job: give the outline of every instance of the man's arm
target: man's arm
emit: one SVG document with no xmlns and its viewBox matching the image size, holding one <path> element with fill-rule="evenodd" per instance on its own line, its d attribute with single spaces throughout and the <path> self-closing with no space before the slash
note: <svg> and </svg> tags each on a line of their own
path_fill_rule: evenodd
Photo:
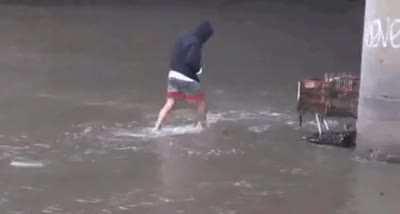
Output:
<svg viewBox="0 0 400 214">
<path fill-rule="evenodd" d="M 191 67 L 192 70 L 197 73 L 200 70 L 201 66 L 201 48 L 199 44 L 200 43 L 193 43 L 190 47 L 187 54 L 186 59 L 186 64 Z"/>
</svg>

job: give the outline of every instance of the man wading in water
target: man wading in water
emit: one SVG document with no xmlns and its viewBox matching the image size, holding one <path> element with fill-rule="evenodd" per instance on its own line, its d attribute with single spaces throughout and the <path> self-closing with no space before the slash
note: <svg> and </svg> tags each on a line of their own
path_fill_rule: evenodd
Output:
<svg viewBox="0 0 400 214">
<path fill-rule="evenodd" d="M 160 130 L 163 122 L 168 114 L 173 108 L 177 101 L 185 101 L 191 104 L 196 104 L 198 114 L 196 122 L 198 126 L 204 126 L 206 122 L 207 104 L 203 90 L 201 88 L 199 77 L 198 75 L 202 73 L 202 47 L 213 34 L 213 29 L 211 25 L 208 21 L 203 22 L 191 33 L 186 34 L 178 38 L 175 44 L 170 65 L 170 70 L 168 76 L 168 82 L 166 102 L 160 111 L 154 129 L 156 130 Z"/>
</svg>

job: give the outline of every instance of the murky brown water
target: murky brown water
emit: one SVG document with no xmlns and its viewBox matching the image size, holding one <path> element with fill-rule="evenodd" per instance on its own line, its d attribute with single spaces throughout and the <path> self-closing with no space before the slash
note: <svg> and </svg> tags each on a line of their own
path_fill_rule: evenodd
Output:
<svg viewBox="0 0 400 214">
<path fill-rule="evenodd" d="M 296 81 L 314 76 L 319 77 L 325 72 L 358 71 L 359 67 L 363 9 L 361 3 L 342 1 L 332 5 L 301 3 L 292 4 L 288 1 L 222 1 L 195 3 L 178 1 L 169 3 L 106 4 L 96 5 L 0 5 L 0 12 L 0 191 L 0 211 L 5 214 L 28 213 L 191 213 L 237 214 L 242 213 L 398 213 L 400 208 L 397 204 L 400 195 L 399 166 L 365 161 L 355 156 L 351 150 L 306 144 L 301 138 L 315 129 L 315 124 L 307 122 L 304 129 L 298 129 L 295 109 Z M 189 29 L 205 17 L 209 18 L 215 26 L 216 34 L 205 50 L 206 67 L 204 81 L 210 103 L 209 128 L 200 132 L 189 125 L 192 113 L 183 106 L 163 132 L 156 134 L 149 131 L 163 102 L 169 52 L 177 33 Z"/>
</svg>

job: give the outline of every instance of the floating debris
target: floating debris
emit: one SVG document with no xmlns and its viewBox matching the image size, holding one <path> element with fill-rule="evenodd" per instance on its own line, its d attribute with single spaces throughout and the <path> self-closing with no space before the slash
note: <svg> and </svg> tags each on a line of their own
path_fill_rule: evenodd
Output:
<svg viewBox="0 0 400 214">
<path fill-rule="evenodd" d="M 44 167 L 44 163 L 36 161 L 12 161 L 10 164 L 11 166 L 23 168 L 39 168 Z"/>
</svg>

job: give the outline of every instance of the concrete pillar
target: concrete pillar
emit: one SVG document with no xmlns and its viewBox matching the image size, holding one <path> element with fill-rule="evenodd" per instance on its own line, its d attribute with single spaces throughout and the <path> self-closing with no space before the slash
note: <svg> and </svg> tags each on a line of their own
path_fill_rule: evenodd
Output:
<svg viewBox="0 0 400 214">
<path fill-rule="evenodd" d="M 364 32 L 361 73 L 361 82 L 358 112 L 358 120 L 357 127 L 358 131 L 357 142 L 358 151 L 372 158 L 382 160 L 400 162 L 400 0 L 366 0 Z"/>
</svg>

